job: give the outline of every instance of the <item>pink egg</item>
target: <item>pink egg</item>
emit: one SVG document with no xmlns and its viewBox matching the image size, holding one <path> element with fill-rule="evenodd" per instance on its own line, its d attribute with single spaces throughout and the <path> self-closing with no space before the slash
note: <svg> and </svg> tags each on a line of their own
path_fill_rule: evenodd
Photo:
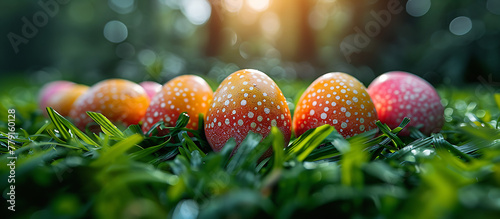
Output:
<svg viewBox="0 0 500 219">
<path fill-rule="evenodd" d="M 45 112 L 45 109 L 48 105 L 50 98 L 51 98 L 56 94 L 68 89 L 69 89 L 76 84 L 75 83 L 68 81 L 61 80 L 59 81 L 55 81 L 45 84 L 41 89 L 38 96 L 39 104 L 40 109 Z"/>
<path fill-rule="evenodd" d="M 162 85 L 158 83 L 151 81 L 145 81 L 138 84 L 143 87 L 147 94 L 150 99 L 151 99 L 162 89 Z"/>
<path fill-rule="evenodd" d="M 420 127 L 420 131 L 425 134 L 435 133 L 440 131 L 444 123 L 444 108 L 441 103 L 440 98 L 433 86 L 423 79 L 415 75 L 405 72 L 396 71 L 383 74 L 376 78 L 369 86 L 367 90 L 373 101 L 379 118 L 382 123 L 386 123 L 391 128 L 396 128 L 406 116 L 412 120 L 399 134 L 405 136 L 410 134 L 408 127 Z"/>
</svg>

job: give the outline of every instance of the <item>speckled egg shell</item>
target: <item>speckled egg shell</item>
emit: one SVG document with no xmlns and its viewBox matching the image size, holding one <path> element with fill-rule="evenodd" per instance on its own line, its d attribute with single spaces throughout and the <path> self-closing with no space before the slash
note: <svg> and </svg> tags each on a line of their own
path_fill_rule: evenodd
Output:
<svg viewBox="0 0 500 219">
<path fill-rule="evenodd" d="M 214 94 L 214 98 L 207 114 L 205 121 L 205 132 L 209 143 L 215 151 L 220 151 L 230 137 L 235 138 L 237 144 L 240 144 L 250 131 L 260 134 L 265 137 L 269 134 L 272 126 L 276 126 L 284 135 L 286 144 L 289 140 L 291 135 L 291 115 L 286 100 L 281 91 L 274 81 L 265 74 L 257 70 L 245 69 L 236 72 L 227 77 L 220 85 Z M 272 153 L 270 149 L 264 156 L 268 156 Z"/>
<path fill-rule="evenodd" d="M 94 85 L 86 92 L 77 99 L 73 105 L 69 115 L 74 121 L 76 126 L 83 130 L 87 125 L 94 121 L 85 113 L 88 111 L 97 112 L 102 114 L 108 118 L 111 122 L 119 122 L 127 126 L 134 124 L 138 124 L 140 120 L 144 117 L 146 111 L 149 104 L 149 98 L 143 88 L 139 85 L 130 81 L 121 79 L 107 79 L 109 80 L 102 81 Z"/>
<path fill-rule="evenodd" d="M 355 78 L 346 73 L 327 73 L 315 80 L 302 95 L 298 102 L 294 112 L 293 127 L 296 136 L 299 136 L 308 130 L 326 124 L 332 125 L 344 137 L 350 137 L 378 127 L 374 124 L 377 120 L 377 113 L 364 85 Z"/>
<path fill-rule="evenodd" d="M 409 135 L 410 131 L 407 127 L 421 127 L 420 131 L 427 135 L 431 133 L 440 131 L 444 123 L 444 108 L 441 103 L 439 95 L 433 87 L 428 82 L 417 76 L 406 72 L 396 71 L 382 74 L 373 81 L 367 89 L 373 100 L 380 119 L 382 123 L 386 123 L 390 128 L 396 128 L 406 116 L 411 119 L 410 123 L 400 133 L 400 135 Z"/>
<path fill-rule="evenodd" d="M 193 75 L 183 75 L 175 78 L 166 83 L 158 93 L 154 96 L 146 113 L 142 129 L 145 132 L 149 131 L 153 125 L 160 121 L 164 121 L 166 126 L 175 126 L 177 120 L 181 113 L 186 112 L 190 118 L 186 128 L 193 129 L 198 129 L 199 113 L 206 114 L 213 96 L 213 92 L 207 82 L 201 77 Z M 159 134 L 162 135 L 167 133 L 165 131 Z"/>
</svg>

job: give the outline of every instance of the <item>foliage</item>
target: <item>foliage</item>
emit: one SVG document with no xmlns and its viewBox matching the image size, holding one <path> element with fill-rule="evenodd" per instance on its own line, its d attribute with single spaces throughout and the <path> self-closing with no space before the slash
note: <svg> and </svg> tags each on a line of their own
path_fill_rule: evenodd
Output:
<svg viewBox="0 0 500 219">
<path fill-rule="evenodd" d="M 494 95 L 485 93 L 471 95 L 471 90 L 439 89 L 446 109 L 447 124 L 440 133 L 426 136 L 414 129 L 410 137 L 398 137 L 399 127 L 393 130 L 378 122 L 379 129 L 346 140 L 329 125 L 321 126 L 293 139 L 285 150 L 282 134 L 274 127 L 266 138 L 251 132 L 233 153 L 235 142 L 230 139 L 222 151 L 215 153 L 208 146 L 202 130 L 191 130 L 184 128 L 189 117 L 181 114 L 175 127 L 166 127 L 161 123 L 144 135 L 136 124 L 121 130 L 100 114 L 88 112 L 103 132 L 80 131 L 69 121 L 48 107 L 49 119 L 43 119 L 40 113 L 33 113 L 29 116 L 20 116 L 16 125 L 19 136 L 15 139 L 16 173 L 16 212 L 9 212 L 9 218 L 53 218 L 57 217 L 74 218 L 94 217 L 103 218 L 169 217 L 174 218 L 257 218 L 304 218 L 330 214 L 337 217 L 380 218 L 497 218 L 500 212 L 500 132 L 497 119 L 500 114 Z M 27 115 L 35 110 L 18 105 L 9 105 L 10 101 L 3 101 L 1 105 L 6 109 L 12 107 L 16 109 L 16 115 Z M 0 165 L 0 188 L 7 188 L 8 165 Z M 7 131 L 2 129 L 0 141 L 2 153 L 7 153 Z M 274 155 L 264 159 L 260 156 L 272 146 Z M 166 136 L 156 136 L 158 128 L 170 130 Z M 3 154 L 0 159 L 6 164 L 9 154 Z M 407 125 L 409 120 L 403 120 L 400 127 Z"/>
</svg>

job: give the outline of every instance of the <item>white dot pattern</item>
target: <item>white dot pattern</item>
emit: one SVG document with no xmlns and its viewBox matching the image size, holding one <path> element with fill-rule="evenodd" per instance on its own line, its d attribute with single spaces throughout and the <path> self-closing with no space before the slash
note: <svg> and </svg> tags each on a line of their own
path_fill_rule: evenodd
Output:
<svg viewBox="0 0 500 219">
<path fill-rule="evenodd" d="M 146 119 L 143 125 L 143 131 L 146 132 L 155 124 L 160 121 L 164 121 L 166 126 L 174 126 L 178 118 L 182 112 L 186 112 L 191 117 L 186 127 L 190 129 L 198 129 L 198 115 L 201 113 L 205 115 L 211 103 L 213 96 L 213 92 L 208 84 L 201 77 L 192 75 L 184 75 L 175 78 L 164 84 L 161 90 L 153 98 L 145 116 Z M 218 121 L 220 122 L 214 121 L 214 126 L 222 126 L 223 120 Z"/>
<path fill-rule="evenodd" d="M 224 145 L 229 138 L 234 137 L 238 145 L 250 131 L 266 136 L 269 133 L 272 126 L 278 127 L 283 133 L 288 141 L 291 134 L 291 115 L 285 98 L 275 82 L 262 72 L 255 70 L 240 70 L 230 75 L 220 84 L 218 89 L 214 92 L 214 102 L 209 109 L 205 121 L 205 132 L 208 142 L 215 151 L 219 151 Z M 212 118 L 217 118 L 224 121 L 220 127 L 214 128 Z M 223 89 L 230 86 L 234 87 L 234 89 Z M 225 112 L 220 111 L 222 108 L 226 108 Z"/>
<path fill-rule="evenodd" d="M 139 122 L 144 116 L 149 105 L 149 97 L 144 89 L 138 84 L 122 79 L 110 79 L 98 83 L 93 86 L 76 100 L 72 108 L 69 113 L 69 117 L 74 119 L 77 127 L 84 130 L 87 124 L 93 121 L 85 112 L 90 111 L 101 113 L 113 122 L 119 122 L 127 125 L 138 124 Z"/>
<path fill-rule="evenodd" d="M 425 134 L 429 134 L 433 132 L 438 132 L 444 124 L 444 108 L 441 103 L 440 98 L 435 89 L 427 82 L 418 76 L 404 72 L 390 72 L 381 75 L 370 84 L 368 91 L 373 100 L 377 110 L 378 116 L 382 123 L 386 123 L 390 127 L 395 129 L 405 117 L 409 117 L 411 120 L 407 127 L 423 125 L 421 131 Z M 409 135 L 409 131 L 406 127 L 400 134 L 403 135 Z"/>
<path fill-rule="evenodd" d="M 307 130 L 325 124 L 329 124 L 335 127 L 338 132 L 345 137 L 351 136 L 376 128 L 375 122 L 377 119 L 376 114 L 375 108 L 370 98 L 366 93 L 366 89 L 363 84 L 353 77 L 344 73 L 329 73 L 320 77 L 313 82 L 301 96 L 296 107 L 293 122 L 293 129 L 298 137 Z M 361 124 L 360 120 L 364 122 L 362 129 Z"/>
</svg>

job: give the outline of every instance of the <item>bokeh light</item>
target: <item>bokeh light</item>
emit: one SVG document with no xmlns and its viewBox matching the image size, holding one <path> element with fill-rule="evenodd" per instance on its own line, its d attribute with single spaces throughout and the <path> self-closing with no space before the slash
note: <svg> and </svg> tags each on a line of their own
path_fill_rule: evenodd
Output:
<svg viewBox="0 0 500 219">
<path fill-rule="evenodd" d="M 431 1 L 429 0 L 408 0 L 407 4 L 406 5 L 406 10 L 409 15 L 416 17 L 420 17 L 426 14 L 429 10 L 431 6 Z"/>
<path fill-rule="evenodd" d="M 458 17 L 457 17 L 450 22 L 449 28 L 450 32 L 458 36 L 466 34 L 472 29 L 472 22 L 470 18 L 464 16 L 460 16 Z"/>
<path fill-rule="evenodd" d="M 229 12 L 235 13 L 236 12 L 240 11 L 243 5 L 243 0 L 223 0 L 224 8 Z"/>
<path fill-rule="evenodd" d="M 272 38 L 274 36 L 279 32 L 280 28 L 280 22 L 279 18 L 277 14 L 272 12 L 267 12 L 262 15 L 260 22 L 261 27 L 265 34 L 265 36 Z"/>
<path fill-rule="evenodd" d="M 109 41 L 114 43 L 118 43 L 122 42 L 127 39 L 128 34 L 128 30 L 125 24 L 119 21 L 115 20 L 111 21 L 110 21 L 105 25 L 104 30 L 104 37 Z"/>
<path fill-rule="evenodd" d="M 256 11 L 262 11 L 266 10 L 269 6 L 270 3 L 269 0 L 246 0 L 247 5 L 252 9 Z"/>
<path fill-rule="evenodd" d="M 494 14 L 499 15 L 500 15 L 500 0 L 487 0 L 486 6 L 488 10 L 489 11 Z"/>
<path fill-rule="evenodd" d="M 209 3 L 205 0 L 183 0 L 182 8 L 181 8 L 183 13 L 187 18 L 190 22 L 196 25 L 201 25 L 208 21 L 210 17 L 211 13 L 211 7 Z"/>
<path fill-rule="evenodd" d="M 134 8 L 135 1 L 133 0 L 109 0 L 108 3 L 109 7 L 116 12 L 120 14 L 125 14 L 129 13 L 133 11 L 135 7 Z"/>
<path fill-rule="evenodd" d="M 139 62 L 146 66 L 149 66 L 153 64 L 156 60 L 157 56 L 155 52 L 151 50 L 147 49 L 143 50 L 141 50 L 138 55 Z"/>
</svg>

